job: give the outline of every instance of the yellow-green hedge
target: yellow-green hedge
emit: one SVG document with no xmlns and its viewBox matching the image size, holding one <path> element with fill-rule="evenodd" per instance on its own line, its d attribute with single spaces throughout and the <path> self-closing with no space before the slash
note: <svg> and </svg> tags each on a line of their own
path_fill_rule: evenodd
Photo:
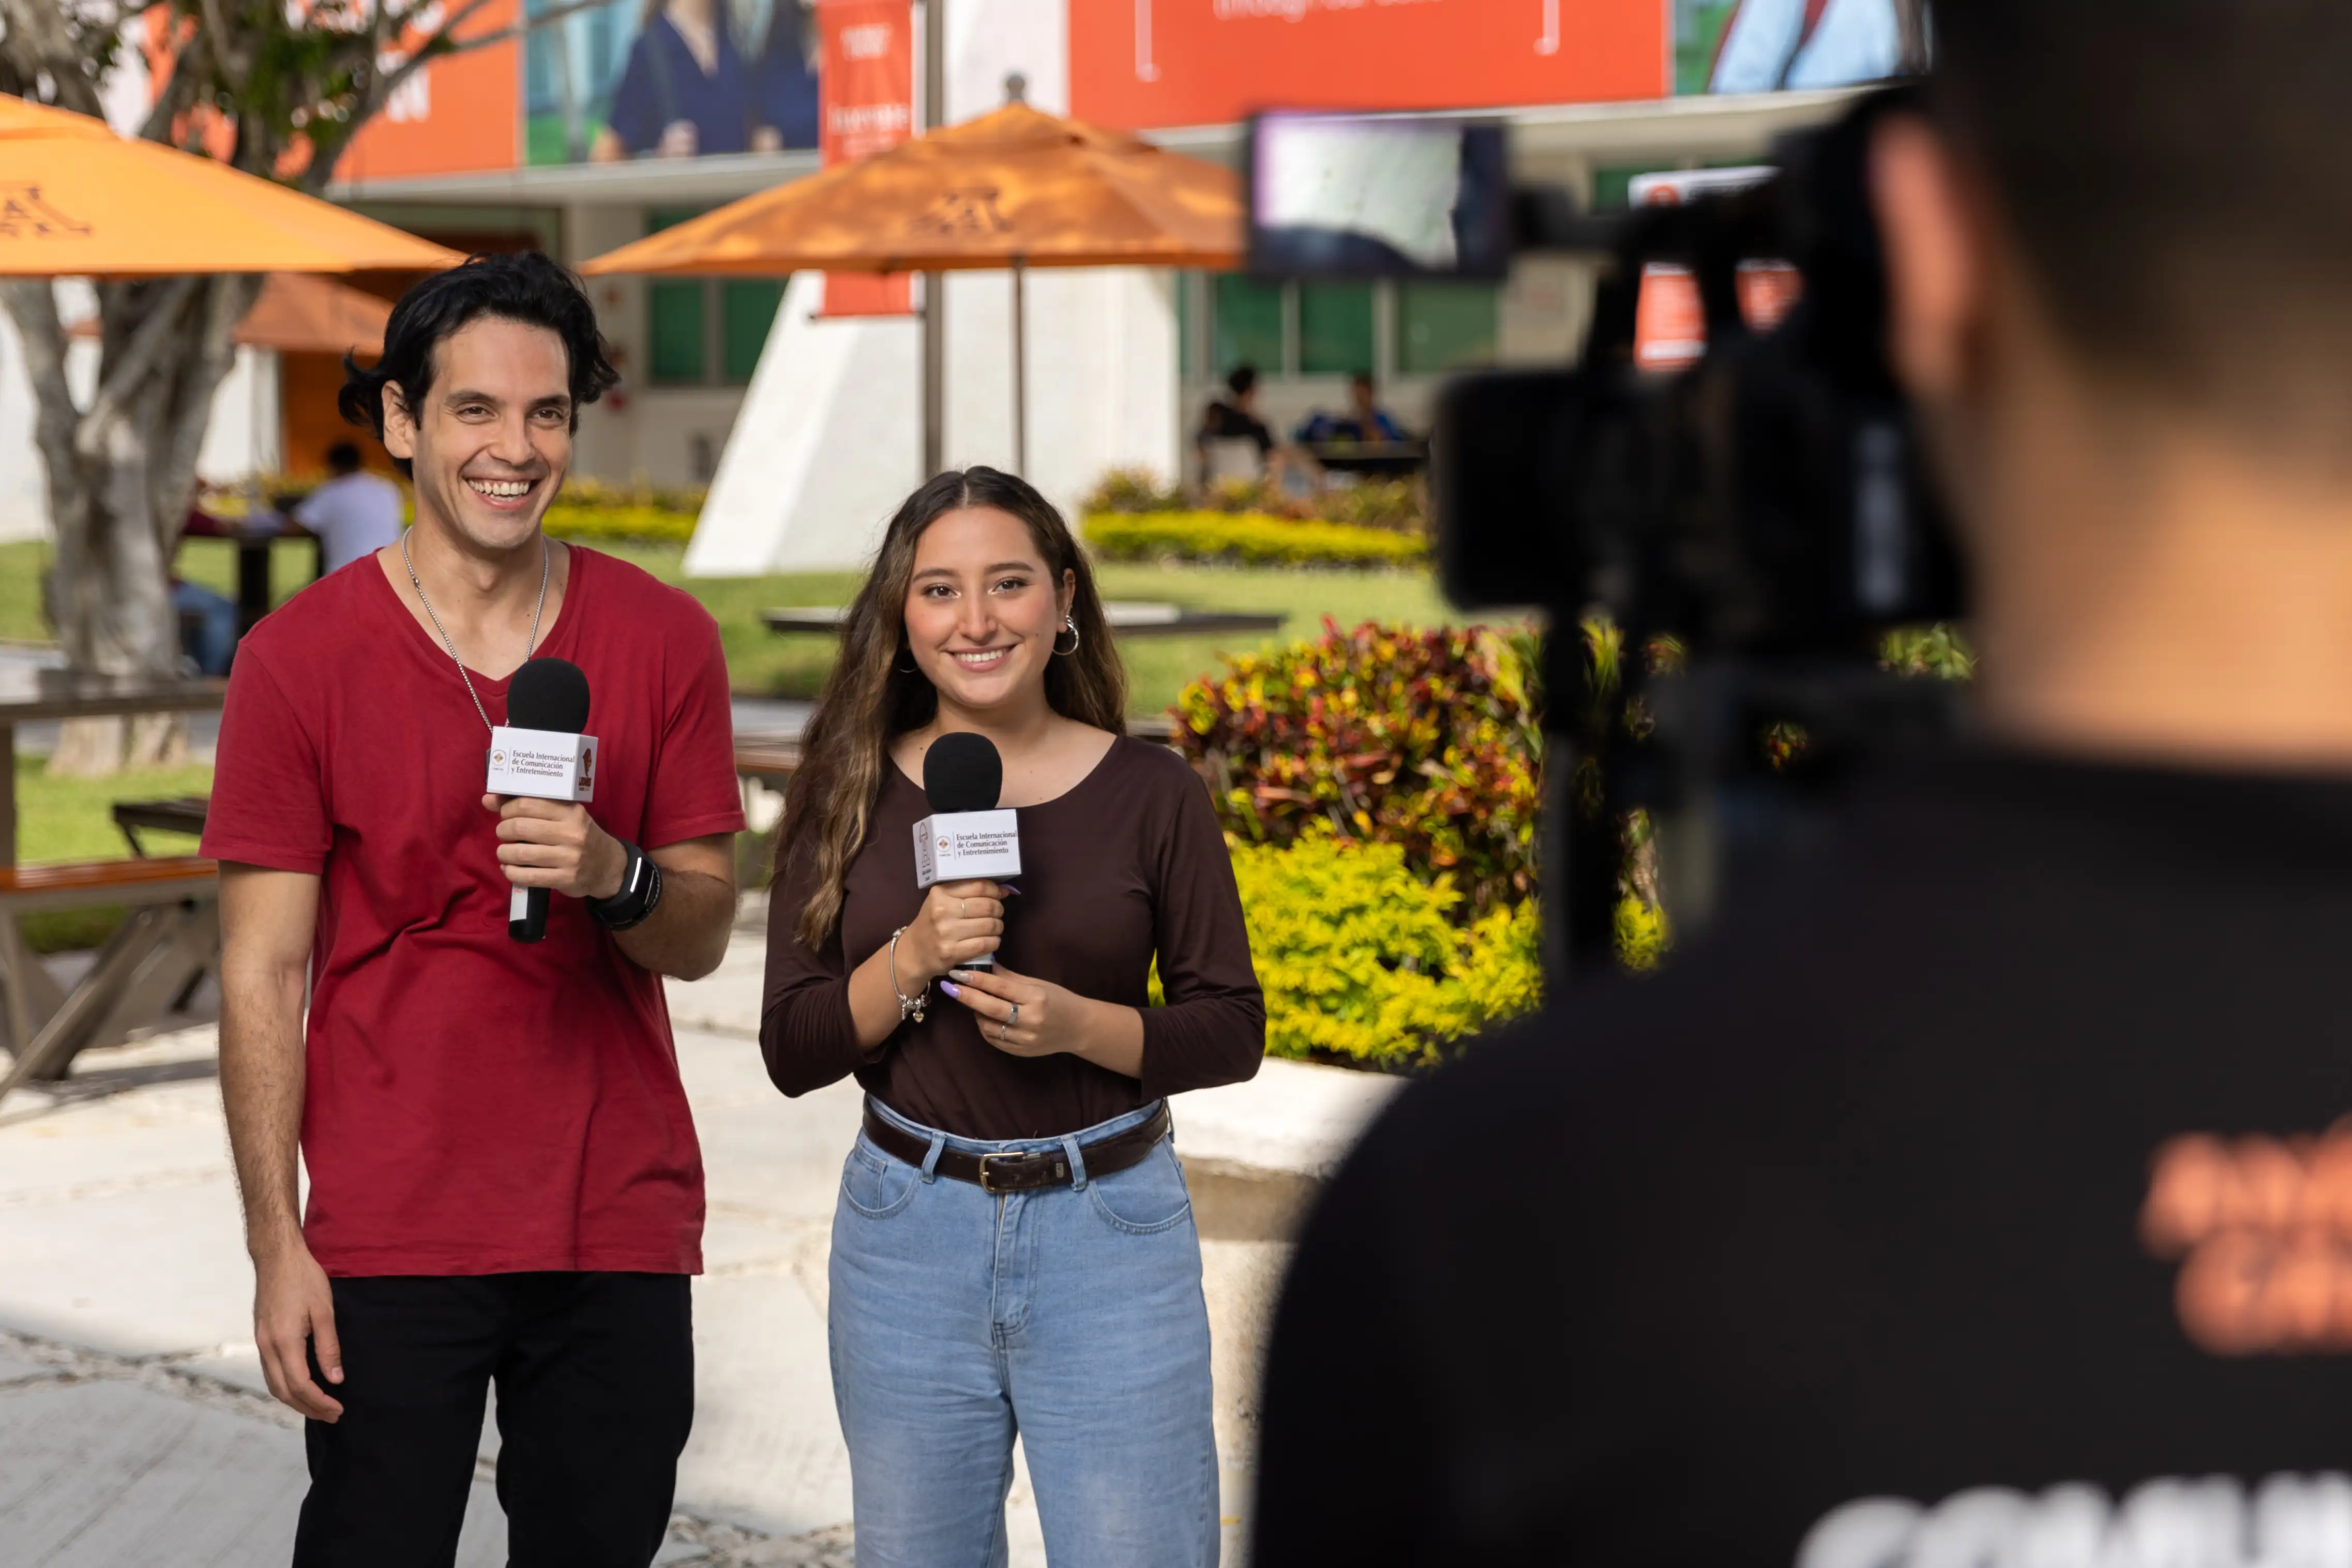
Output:
<svg viewBox="0 0 2352 1568">
<path fill-rule="evenodd" d="M 1229 839 L 1256 970 L 1267 1004 L 1267 1053 L 1280 1057 L 1338 1058 L 1393 1069 L 1440 1061 L 1460 1038 L 1532 1010 L 1539 1001 L 1540 968 L 1537 907 L 1532 900 L 1499 908 L 1465 927 L 1451 915 L 1460 897 L 1447 877 L 1425 883 L 1406 866 L 1401 845 L 1340 839 L 1328 830 L 1309 833 L 1288 847 L 1254 846 Z"/>
<path fill-rule="evenodd" d="M 1419 564 L 1427 559 L 1427 542 L 1416 536 L 1387 530 L 1318 521 L 1286 520 L 1261 514 L 1200 511 L 1093 514 L 1085 521 L 1085 535 L 1097 558 L 1112 561 L 1193 561 L 1243 565 L 1387 567 Z"/>
<path fill-rule="evenodd" d="M 646 505 L 572 505 L 560 500 L 547 510 L 544 531 L 552 537 L 587 541 L 633 541 L 685 543 L 691 538 L 697 521 L 696 515 Z"/>
</svg>

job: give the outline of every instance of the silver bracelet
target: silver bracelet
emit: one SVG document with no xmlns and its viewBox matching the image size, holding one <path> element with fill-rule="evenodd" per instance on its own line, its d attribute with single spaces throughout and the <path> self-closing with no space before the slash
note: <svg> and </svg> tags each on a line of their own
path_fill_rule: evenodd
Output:
<svg viewBox="0 0 2352 1568">
<path fill-rule="evenodd" d="M 888 981 L 899 1005 L 902 1024 L 909 1020 L 919 1023 L 924 1021 L 929 989 L 929 981 L 926 981 L 917 994 L 910 997 L 899 990 L 896 977 L 895 956 L 899 939 L 907 928 L 902 926 L 892 932 L 888 946 L 887 963 Z"/>
</svg>

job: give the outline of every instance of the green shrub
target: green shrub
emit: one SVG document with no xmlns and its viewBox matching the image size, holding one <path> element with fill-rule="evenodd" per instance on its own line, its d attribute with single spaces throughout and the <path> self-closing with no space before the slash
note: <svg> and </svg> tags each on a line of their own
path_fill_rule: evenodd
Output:
<svg viewBox="0 0 2352 1568">
<path fill-rule="evenodd" d="M 1265 655 L 1226 656 L 1226 669 L 1187 687 L 1178 699 L 1176 742 L 1208 780 L 1226 829 L 1246 842 L 1285 844 L 1320 823 L 1339 837 L 1400 845 L 1406 864 L 1425 879 L 1449 875 L 1465 896 L 1460 917 L 1472 920 L 1533 895 L 1536 830 L 1541 809 L 1539 713 L 1533 639 L 1479 626 L 1416 632 L 1368 624 L 1345 633 L 1327 620 L 1325 637 Z"/>
<path fill-rule="evenodd" d="M 567 479 L 558 502 L 566 506 L 617 510 L 645 508 L 692 516 L 698 515 L 707 501 L 707 491 L 704 488 L 660 489 L 647 483 L 624 484 L 575 476 Z"/>
<path fill-rule="evenodd" d="M 1086 539 L 1098 559 L 1112 561 L 1179 561 L 1245 565 L 1394 567 L 1419 564 L 1427 558 L 1427 543 L 1418 536 L 1384 530 L 1309 521 L 1295 521 L 1261 514 L 1231 514 L 1203 510 L 1092 514 L 1085 521 Z"/>
<path fill-rule="evenodd" d="M 1427 521 L 1419 487 L 1412 481 L 1365 479 L 1354 484 L 1328 489 L 1319 498 L 1317 511 L 1327 521 L 1349 525 L 1413 533 L 1425 532 Z"/>
<path fill-rule="evenodd" d="M 1162 486 L 1155 474 L 1148 468 L 1137 467 L 1108 469 L 1081 504 L 1081 514 L 1088 516 L 1100 513 L 1145 513 L 1183 510 L 1188 503 L 1181 489 Z"/>
<path fill-rule="evenodd" d="M 1969 679 L 1975 672 L 1976 656 L 1958 629 L 1947 623 L 1901 628 L 1887 632 L 1881 644 L 1881 668 L 1906 676 L 1932 676 L 1945 679 Z"/>
<path fill-rule="evenodd" d="M 1133 515 L 1194 510 L 1301 521 L 1320 521 L 1411 533 L 1426 532 L 1425 493 L 1418 481 L 1410 479 L 1366 479 L 1335 484 L 1300 496 L 1264 479 L 1224 479 L 1208 487 L 1195 499 L 1180 487 L 1165 485 L 1147 468 L 1119 468 L 1108 471 L 1080 505 L 1081 515 Z"/>
<path fill-rule="evenodd" d="M 547 510 L 543 530 L 551 537 L 593 542 L 600 541 L 627 541 L 685 543 L 690 540 L 698 521 L 695 514 L 673 511 L 651 506 L 574 505 L 568 493 Z"/>
<path fill-rule="evenodd" d="M 1535 1008 L 1539 994 L 1538 921 L 1533 903 L 1498 909 L 1465 926 L 1455 919 L 1462 897 L 1446 877 L 1426 883 L 1409 868 L 1402 846 L 1350 841 L 1320 828 L 1286 847 L 1234 844 L 1233 854 L 1258 977 L 1266 995 L 1268 1054 L 1400 1069 L 1436 1063 L 1462 1037 Z"/>
</svg>

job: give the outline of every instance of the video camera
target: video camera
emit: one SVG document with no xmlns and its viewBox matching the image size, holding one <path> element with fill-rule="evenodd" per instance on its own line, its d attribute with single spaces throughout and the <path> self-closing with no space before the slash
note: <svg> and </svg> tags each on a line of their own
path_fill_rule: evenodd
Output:
<svg viewBox="0 0 2352 1568">
<path fill-rule="evenodd" d="M 1958 616 L 1965 605 L 1958 558 L 1883 349 L 1885 290 L 1865 171 L 1872 126 L 1916 90 L 1899 86 L 1864 95 L 1834 123 L 1785 139 L 1771 167 L 1674 181 L 1620 216 L 1582 215 L 1564 190 L 1510 187 L 1503 128 L 1465 116 L 1265 115 L 1253 121 L 1249 161 L 1252 272 L 1280 276 L 1501 277 L 1513 253 L 1580 252 L 1603 261 L 1589 336 L 1575 366 L 1465 374 L 1442 390 L 1431 441 L 1431 484 L 1443 585 L 1463 609 L 1539 608 L 1546 616 L 1547 826 L 1543 853 L 1555 973 L 1611 952 L 1627 813 L 1642 810 L 1654 830 L 1666 904 L 1682 928 L 1705 921 L 1719 889 L 1801 837 L 1819 782 L 1876 744 L 1946 729 L 1954 705 L 1947 682 L 1903 679 L 1880 668 L 1887 631 Z M 1618 628 L 1620 659 L 1590 659 L 1579 628 L 1599 616 Z M 1803 736 L 1801 766 L 1767 752 L 1766 731 Z"/>
</svg>

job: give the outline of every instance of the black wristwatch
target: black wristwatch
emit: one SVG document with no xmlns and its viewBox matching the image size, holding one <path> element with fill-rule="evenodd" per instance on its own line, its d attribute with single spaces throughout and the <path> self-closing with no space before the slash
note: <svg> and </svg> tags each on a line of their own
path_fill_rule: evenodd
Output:
<svg viewBox="0 0 2352 1568">
<path fill-rule="evenodd" d="M 662 897 L 661 867 L 634 843 L 619 841 L 626 855 L 621 889 L 609 899 L 584 900 L 589 913 L 603 927 L 611 931 L 626 931 L 643 923 L 651 915 Z"/>
</svg>

